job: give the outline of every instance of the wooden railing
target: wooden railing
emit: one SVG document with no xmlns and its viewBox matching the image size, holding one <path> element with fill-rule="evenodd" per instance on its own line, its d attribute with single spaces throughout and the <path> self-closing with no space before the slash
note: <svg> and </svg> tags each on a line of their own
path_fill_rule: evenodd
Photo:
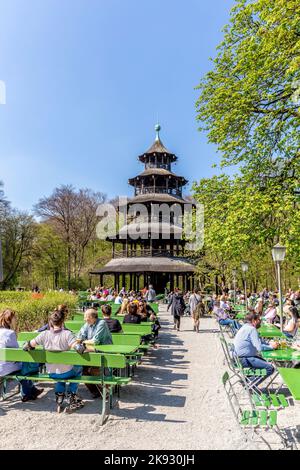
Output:
<svg viewBox="0 0 300 470">
<path fill-rule="evenodd" d="M 167 194 L 181 197 L 182 195 L 182 191 L 181 189 L 173 188 L 168 188 L 161 186 L 145 186 L 143 187 L 137 187 L 135 190 L 135 195 L 150 194 L 156 193 L 163 194 Z"/>
</svg>

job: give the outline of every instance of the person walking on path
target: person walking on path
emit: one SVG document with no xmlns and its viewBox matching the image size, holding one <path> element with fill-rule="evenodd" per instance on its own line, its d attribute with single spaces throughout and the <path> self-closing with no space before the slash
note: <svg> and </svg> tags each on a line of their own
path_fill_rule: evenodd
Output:
<svg viewBox="0 0 300 470">
<path fill-rule="evenodd" d="M 193 318 L 193 314 L 198 304 L 202 299 L 201 295 L 199 293 L 195 288 L 192 294 L 189 298 L 189 308 L 190 314 Z"/>
<path fill-rule="evenodd" d="M 185 304 L 183 298 L 183 294 L 180 292 L 175 292 L 171 297 L 168 306 L 167 310 L 169 310 L 171 306 L 171 314 L 173 315 L 174 321 L 174 329 L 177 329 L 177 331 L 180 331 L 180 324 L 181 316 L 183 316 L 185 309 Z"/>
<path fill-rule="evenodd" d="M 205 306 L 202 300 L 200 300 L 196 306 L 192 314 L 192 316 L 194 323 L 194 331 L 198 332 L 199 334 L 200 318 L 202 316 L 204 316 L 205 310 Z"/>
<path fill-rule="evenodd" d="M 151 284 L 150 286 L 149 284 L 149 289 L 146 294 L 145 298 L 147 302 L 154 302 L 156 297 L 156 292 Z"/>
</svg>

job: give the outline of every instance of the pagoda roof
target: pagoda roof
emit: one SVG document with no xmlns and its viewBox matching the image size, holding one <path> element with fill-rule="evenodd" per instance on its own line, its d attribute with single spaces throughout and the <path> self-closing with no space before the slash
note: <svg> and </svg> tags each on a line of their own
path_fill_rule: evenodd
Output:
<svg viewBox="0 0 300 470">
<path fill-rule="evenodd" d="M 168 150 L 163 144 L 160 138 L 161 137 L 157 137 L 152 145 L 145 153 L 145 154 L 160 153 L 172 155 L 174 154 Z"/>
<path fill-rule="evenodd" d="M 174 203 L 183 204 L 188 203 L 190 204 L 191 202 L 182 198 L 183 197 L 178 197 L 173 195 L 162 193 L 150 193 L 146 194 L 141 194 L 129 199 L 128 202 L 129 204 L 142 203 L 148 202 L 157 203 L 161 202 L 162 203 Z"/>
<path fill-rule="evenodd" d="M 128 182 L 133 181 L 141 177 L 149 176 L 153 175 L 162 176 L 169 176 L 179 179 L 186 181 L 185 182 L 186 185 L 189 182 L 184 177 L 176 175 L 176 174 L 166 169 L 162 168 L 148 168 L 138 175 L 134 177 L 129 179 Z"/>
<path fill-rule="evenodd" d="M 153 272 L 176 273 L 184 273 L 188 272 L 193 273 L 196 267 L 185 258 L 169 257 L 162 257 L 158 256 L 156 257 L 139 257 L 117 258 L 110 260 L 102 269 L 91 271 L 90 274 L 99 274 L 122 273 L 136 273 Z"/>
<path fill-rule="evenodd" d="M 138 157 L 142 162 L 144 160 L 146 155 L 159 154 L 165 154 L 171 157 L 171 159 L 173 162 L 177 159 L 176 155 L 168 150 L 161 141 L 159 133 L 161 129 L 160 125 L 159 124 L 155 126 L 156 133 L 156 137 L 154 142 L 148 150 Z"/>
</svg>

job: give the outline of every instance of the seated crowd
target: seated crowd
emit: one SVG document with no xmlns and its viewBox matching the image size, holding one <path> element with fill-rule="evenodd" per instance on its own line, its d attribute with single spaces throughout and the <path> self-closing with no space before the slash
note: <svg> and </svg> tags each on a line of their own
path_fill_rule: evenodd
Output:
<svg viewBox="0 0 300 470">
<path fill-rule="evenodd" d="M 77 335 L 64 326 L 68 311 L 67 305 L 60 305 L 50 314 L 48 323 L 36 330 L 37 336 L 24 344 L 23 349 L 29 351 L 39 346 L 48 351 L 68 351 L 72 349 L 81 354 L 85 352 L 97 352 L 97 345 L 112 344 L 112 333 L 123 333 L 120 321 L 116 318 L 111 318 L 113 308 L 108 304 L 101 305 L 102 318 L 99 318 L 97 308 L 88 308 L 84 313 L 84 323 Z M 76 378 L 82 375 L 100 376 L 100 367 L 85 367 L 60 364 L 45 364 L 46 370 L 50 378 L 57 380 L 55 388 L 57 411 L 61 413 L 63 402 L 67 396 L 67 406 L 65 410 L 68 414 L 84 407 L 83 400 L 77 395 L 78 383 L 69 383 L 66 387 L 66 382 L 58 380 Z M 124 315 L 124 323 L 134 323 L 138 324 L 149 319 L 152 323 L 152 330 L 154 337 L 157 337 L 160 325 L 155 313 L 146 300 L 139 296 L 130 297 L 124 296 L 119 309 L 119 315 Z M 0 313 L 0 348 L 19 348 L 17 337 L 17 324 L 16 313 L 12 310 L 6 309 Z M 12 374 L 27 375 L 39 372 L 40 364 L 7 362 L 3 361 L 0 365 L 0 378 Z M 35 400 L 44 390 L 36 388 L 31 380 L 20 380 L 22 402 Z M 92 384 L 85 384 L 94 398 L 100 397 L 102 391 L 100 386 Z M 104 370 L 104 374 L 108 371 Z"/>
<path fill-rule="evenodd" d="M 264 369 L 267 373 L 256 381 L 256 385 L 262 382 L 273 373 L 275 369 L 272 364 L 261 357 L 261 351 L 277 349 L 281 343 L 277 340 L 265 340 L 259 336 L 258 332 L 262 324 L 270 325 L 281 329 L 278 293 L 269 292 L 266 288 L 260 293 L 251 293 L 245 300 L 245 296 L 240 292 L 236 292 L 234 296 L 232 292 L 223 292 L 222 296 L 212 296 L 212 310 L 215 315 L 217 322 L 222 326 L 229 326 L 234 336 L 233 344 L 235 353 L 244 368 L 259 369 Z M 289 343 L 289 346 L 294 349 L 300 349 L 300 338 L 298 337 L 300 322 L 300 291 L 293 292 L 290 289 L 283 298 L 283 326 L 282 333 Z M 239 312 L 236 308 L 232 298 L 236 298 L 237 304 L 244 306 L 244 318 L 237 320 L 236 317 Z"/>
</svg>

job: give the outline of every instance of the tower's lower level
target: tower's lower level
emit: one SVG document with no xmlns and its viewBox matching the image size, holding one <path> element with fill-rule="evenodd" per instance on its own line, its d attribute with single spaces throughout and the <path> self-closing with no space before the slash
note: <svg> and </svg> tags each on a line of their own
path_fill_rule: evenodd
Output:
<svg viewBox="0 0 300 470">
<path fill-rule="evenodd" d="M 152 284 L 157 293 L 163 293 L 167 286 L 171 291 L 177 287 L 186 291 L 194 288 L 195 279 L 194 278 L 195 266 L 183 258 L 171 257 L 141 257 L 115 258 L 108 262 L 103 268 L 89 272 L 92 275 L 99 276 L 100 285 L 105 285 L 105 275 L 113 275 L 114 279 L 114 288 L 119 291 L 123 286 L 128 289 L 137 291 L 150 284 Z"/>
</svg>

